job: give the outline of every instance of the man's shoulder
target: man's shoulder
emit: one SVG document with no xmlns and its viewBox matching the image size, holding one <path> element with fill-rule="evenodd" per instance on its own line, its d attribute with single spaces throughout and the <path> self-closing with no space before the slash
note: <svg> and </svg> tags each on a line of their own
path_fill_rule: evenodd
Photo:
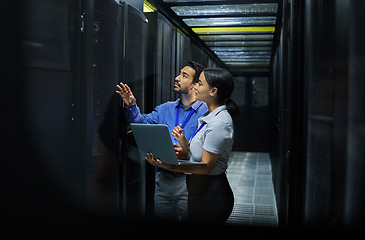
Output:
<svg viewBox="0 0 365 240">
<path fill-rule="evenodd" d="M 157 106 L 156 108 L 172 108 L 176 107 L 179 101 L 179 99 L 175 101 L 168 101 Z"/>
<path fill-rule="evenodd" d="M 203 114 L 207 112 L 208 110 L 207 104 L 205 102 L 197 100 L 196 102 L 198 109 L 196 109 L 200 112 L 203 112 Z"/>
</svg>

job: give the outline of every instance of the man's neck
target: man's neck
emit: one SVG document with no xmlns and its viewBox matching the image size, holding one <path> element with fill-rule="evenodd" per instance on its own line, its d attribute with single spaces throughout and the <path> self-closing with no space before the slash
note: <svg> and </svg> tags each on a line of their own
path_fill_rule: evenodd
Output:
<svg viewBox="0 0 365 240">
<path fill-rule="evenodd" d="M 180 97 L 181 102 L 184 107 L 187 108 L 193 104 L 196 100 L 194 95 L 192 94 L 181 94 Z"/>
</svg>

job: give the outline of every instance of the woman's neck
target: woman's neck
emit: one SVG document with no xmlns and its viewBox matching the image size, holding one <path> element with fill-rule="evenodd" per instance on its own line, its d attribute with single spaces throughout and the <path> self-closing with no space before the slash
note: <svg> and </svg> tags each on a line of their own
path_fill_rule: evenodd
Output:
<svg viewBox="0 0 365 240">
<path fill-rule="evenodd" d="M 210 103 L 207 103 L 208 108 L 210 113 L 216 109 L 217 108 L 221 106 L 222 106 L 222 104 L 216 103 L 212 103 L 214 102 Z"/>
</svg>

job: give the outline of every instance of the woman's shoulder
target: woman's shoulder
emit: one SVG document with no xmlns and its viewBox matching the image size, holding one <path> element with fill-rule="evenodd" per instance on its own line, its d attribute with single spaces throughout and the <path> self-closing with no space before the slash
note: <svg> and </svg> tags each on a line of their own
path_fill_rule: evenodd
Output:
<svg viewBox="0 0 365 240">
<path fill-rule="evenodd" d="M 208 125 L 211 127 L 214 127 L 219 129 L 221 126 L 221 128 L 226 127 L 233 127 L 233 121 L 231 116 L 228 112 L 227 110 L 223 110 L 218 114 L 210 121 Z"/>
<path fill-rule="evenodd" d="M 233 121 L 231 116 L 227 110 L 225 109 L 221 111 L 212 119 L 212 122 L 225 122 L 232 123 Z"/>
</svg>

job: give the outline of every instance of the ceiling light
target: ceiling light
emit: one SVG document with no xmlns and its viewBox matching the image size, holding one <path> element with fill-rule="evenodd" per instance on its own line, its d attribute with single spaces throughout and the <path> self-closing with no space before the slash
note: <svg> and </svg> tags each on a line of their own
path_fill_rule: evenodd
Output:
<svg viewBox="0 0 365 240">
<path fill-rule="evenodd" d="M 244 26 L 261 25 L 275 25 L 276 21 L 276 17 L 217 17 L 213 18 L 186 18 L 182 20 L 189 26 L 192 27 L 202 26 L 223 25 L 227 26 L 231 25 L 235 26 L 239 26 L 246 25 Z"/>
<path fill-rule="evenodd" d="M 207 46 L 228 46 L 238 46 L 236 47 L 243 46 L 270 46 L 272 45 L 272 41 L 221 41 L 217 42 L 206 42 Z"/>
<path fill-rule="evenodd" d="M 274 33 L 275 31 L 275 27 L 203 27 L 199 28 L 192 28 L 192 29 L 195 33 L 202 34 L 206 34 L 225 33 Z"/>
<path fill-rule="evenodd" d="M 226 21 L 228 22 L 214 22 L 211 24 L 216 25 L 236 25 L 242 23 L 240 22 L 230 22 Z"/>
<path fill-rule="evenodd" d="M 256 35 L 251 34 L 243 35 L 244 34 L 236 35 L 228 35 L 224 34 L 226 35 L 200 35 L 199 37 L 204 41 L 248 41 L 257 40 L 255 41 L 264 40 L 272 40 L 273 38 L 273 34 L 254 34 Z"/>
<path fill-rule="evenodd" d="M 218 51 L 231 52 L 244 51 L 244 52 L 248 51 L 252 52 L 257 51 L 270 51 L 271 53 L 272 48 L 270 47 L 211 47 L 212 51 Z"/>
<path fill-rule="evenodd" d="M 278 5 L 277 3 L 269 3 L 267 4 L 240 4 L 218 5 L 207 5 L 185 6 L 172 6 L 171 9 L 179 16 L 197 16 L 201 15 L 208 16 L 212 15 L 213 16 L 231 14 L 238 14 L 242 15 L 246 14 L 263 13 L 277 13 Z"/>
<path fill-rule="evenodd" d="M 143 8 L 143 12 L 154 12 L 158 9 L 155 7 L 150 3 L 146 0 L 144 0 Z"/>
<path fill-rule="evenodd" d="M 256 51 L 239 51 L 235 52 L 231 51 L 232 52 L 222 51 L 214 51 L 215 54 L 220 57 L 231 56 L 258 56 L 269 57 L 271 56 L 271 52 L 269 51 L 258 52 Z"/>
</svg>

